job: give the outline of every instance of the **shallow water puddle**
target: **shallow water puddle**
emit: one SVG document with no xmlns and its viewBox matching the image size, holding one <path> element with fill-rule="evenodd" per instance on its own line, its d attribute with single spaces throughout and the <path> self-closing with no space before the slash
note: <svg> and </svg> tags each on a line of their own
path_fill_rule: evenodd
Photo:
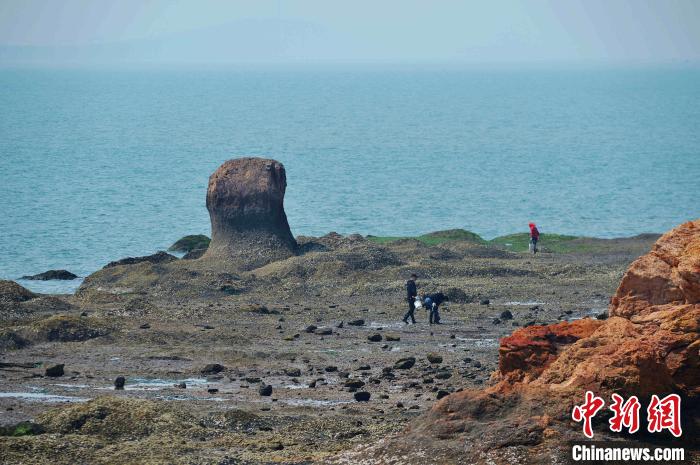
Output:
<svg viewBox="0 0 700 465">
<path fill-rule="evenodd" d="M 547 304 L 543 302 L 529 301 L 520 302 L 522 301 L 509 301 L 511 302 L 507 302 L 503 303 L 503 305 L 516 306 L 530 306 L 541 305 L 545 305 Z"/>
<path fill-rule="evenodd" d="M 467 343 L 471 347 L 490 348 L 499 346 L 498 340 L 494 338 L 472 338 L 456 337 L 456 340 Z"/>
<path fill-rule="evenodd" d="M 16 398 L 31 401 L 50 403 L 67 402 L 85 402 L 91 399 L 88 398 L 57 395 L 48 394 L 39 392 L 0 392 L 0 398 Z"/>
</svg>

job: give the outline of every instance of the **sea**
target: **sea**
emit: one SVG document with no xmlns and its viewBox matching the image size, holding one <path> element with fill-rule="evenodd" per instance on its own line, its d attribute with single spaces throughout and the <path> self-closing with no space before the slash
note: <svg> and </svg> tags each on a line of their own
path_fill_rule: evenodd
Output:
<svg viewBox="0 0 700 465">
<path fill-rule="evenodd" d="M 452 228 L 465 228 L 488 238 L 527 230 L 528 221 L 537 223 L 541 232 L 610 238 L 664 231 L 687 220 L 700 217 L 700 68 L 689 66 L 640 66 L 482 67 L 342 66 L 58 69 L 12 68 L 0 69 L 0 279 L 12 279 L 53 269 L 66 269 L 84 277 L 119 257 L 146 255 L 166 248 L 183 235 L 211 232 L 205 202 L 208 177 L 224 160 L 244 156 L 276 158 L 286 166 L 288 185 L 284 206 L 294 235 L 321 235 L 331 232 L 402 236 Z M 38 292 L 73 292 L 81 281 L 17 281 Z"/>
</svg>

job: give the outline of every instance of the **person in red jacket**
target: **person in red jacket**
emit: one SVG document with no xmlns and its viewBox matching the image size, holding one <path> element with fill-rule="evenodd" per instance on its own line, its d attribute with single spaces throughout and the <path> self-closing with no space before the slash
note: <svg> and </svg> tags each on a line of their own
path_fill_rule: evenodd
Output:
<svg viewBox="0 0 700 465">
<path fill-rule="evenodd" d="M 530 235 L 530 248 L 533 254 L 537 254 L 537 243 L 539 239 L 540 234 L 535 224 L 533 223 L 529 223 Z"/>
</svg>

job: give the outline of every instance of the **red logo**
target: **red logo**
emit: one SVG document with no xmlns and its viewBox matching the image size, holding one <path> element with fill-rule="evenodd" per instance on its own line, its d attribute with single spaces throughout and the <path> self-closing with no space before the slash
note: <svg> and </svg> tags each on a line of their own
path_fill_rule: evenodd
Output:
<svg viewBox="0 0 700 465">
<path fill-rule="evenodd" d="M 594 395 L 592 391 L 587 391 L 585 395 L 585 401 L 583 405 L 579 406 L 575 406 L 572 412 L 572 417 L 574 421 L 579 422 L 583 420 L 583 431 L 585 436 L 589 438 L 593 438 L 592 419 L 599 410 L 605 405 L 605 401 L 601 398 Z"/>
<path fill-rule="evenodd" d="M 614 412 L 614 416 L 609 421 L 611 431 L 616 432 L 621 432 L 623 426 L 627 428 L 629 433 L 636 433 L 639 429 L 639 413 L 641 405 L 637 397 L 632 395 L 626 402 L 622 397 L 617 394 L 612 394 L 613 403 L 609 408 Z"/>
<path fill-rule="evenodd" d="M 671 394 L 661 399 L 656 395 L 652 395 L 650 403 L 647 409 L 648 419 L 648 430 L 650 433 L 659 432 L 667 428 L 675 437 L 680 437 L 682 433 L 680 421 L 680 410 L 681 400 L 679 395 L 675 394 Z"/>
</svg>

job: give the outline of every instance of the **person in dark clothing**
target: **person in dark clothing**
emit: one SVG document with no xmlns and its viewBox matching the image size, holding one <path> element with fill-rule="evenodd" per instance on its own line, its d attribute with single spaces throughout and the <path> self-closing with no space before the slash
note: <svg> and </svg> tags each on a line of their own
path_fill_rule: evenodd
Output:
<svg viewBox="0 0 700 465">
<path fill-rule="evenodd" d="M 537 249 L 537 243 L 539 239 L 540 234 L 535 224 L 533 223 L 529 223 L 530 235 L 530 243 L 531 253 L 536 254 L 538 250 Z"/>
<path fill-rule="evenodd" d="M 440 292 L 432 294 L 424 295 L 423 302 L 426 309 L 429 313 L 429 324 L 440 324 L 439 306 L 448 299 L 446 295 Z"/>
<path fill-rule="evenodd" d="M 414 316 L 415 306 L 414 302 L 417 296 L 417 291 L 416 282 L 417 276 L 416 274 L 412 274 L 406 284 L 407 295 L 408 305 L 409 308 L 402 321 L 407 324 L 409 318 L 411 319 L 413 324 L 417 323 Z"/>
</svg>

